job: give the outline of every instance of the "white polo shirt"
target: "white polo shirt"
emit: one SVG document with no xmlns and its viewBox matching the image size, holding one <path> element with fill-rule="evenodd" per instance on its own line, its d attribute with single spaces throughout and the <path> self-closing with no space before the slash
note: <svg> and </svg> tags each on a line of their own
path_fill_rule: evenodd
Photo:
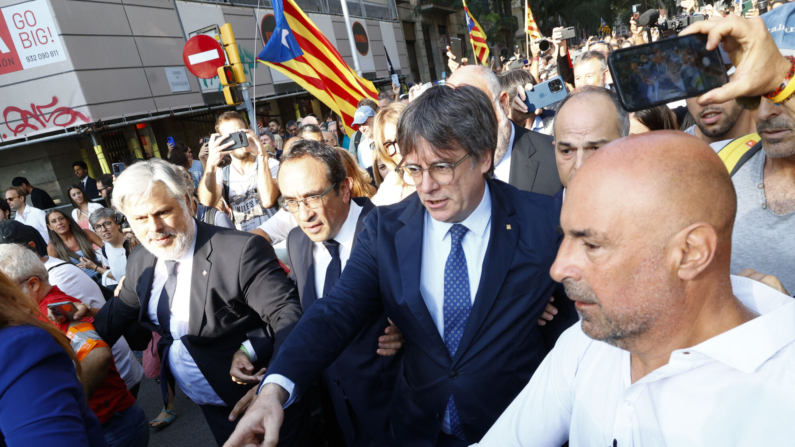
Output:
<svg viewBox="0 0 795 447">
<path fill-rule="evenodd" d="M 761 316 L 691 348 L 673 351 L 669 363 L 631 384 L 629 352 L 589 338 L 578 324 L 568 329 L 539 367 L 529 383 L 479 443 L 479 447 L 544 446 L 559 446 L 568 440 L 571 447 L 584 446 L 791 446 L 795 437 L 795 300 L 756 281 L 732 276 L 734 295 Z"/>
</svg>

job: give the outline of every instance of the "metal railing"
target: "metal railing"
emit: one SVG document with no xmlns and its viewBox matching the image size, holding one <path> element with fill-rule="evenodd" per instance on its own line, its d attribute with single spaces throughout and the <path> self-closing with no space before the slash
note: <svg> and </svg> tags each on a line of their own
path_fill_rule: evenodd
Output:
<svg viewBox="0 0 795 447">
<path fill-rule="evenodd" d="M 397 9 L 395 4 L 395 0 L 347 0 L 348 9 L 350 16 L 378 20 L 398 21 Z M 308 13 L 312 12 L 337 15 L 342 15 L 342 8 L 340 2 L 346 0 L 293 0 L 303 11 Z M 193 1 L 203 3 L 216 3 L 237 6 L 272 8 L 272 0 L 182 0 L 185 1 Z M 442 2 L 448 2 L 452 3 L 452 0 L 439 0 Z"/>
</svg>

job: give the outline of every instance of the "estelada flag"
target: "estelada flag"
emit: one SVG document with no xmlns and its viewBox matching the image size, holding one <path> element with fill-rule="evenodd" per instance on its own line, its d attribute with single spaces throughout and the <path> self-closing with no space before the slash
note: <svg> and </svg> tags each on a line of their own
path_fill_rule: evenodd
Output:
<svg viewBox="0 0 795 447">
<path fill-rule="evenodd" d="M 529 34 L 532 39 L 541 39 L 543 38 L 537 26 L 530 8 L 529 0 L 526 0 L 526 33 Z"/>
<path fill-rule="evenodd" d="M 353 117 L 358 102 L 365 97 L 377 100 L 377 92 L 372 83 L 358 76 L 344 61 L 341 55 L 303 11 L 291 0 L 272 0 L 276 26 L 267 44 L 257 57 L 258 61 L 280 72 L 301 86 L 336 113 L 342 117 L 347 135 L 352 138 Z"/>
<path fill-rule="evenodd" d="M 467 24 L 470 38 L 470 42 L 473 48 L 473 52 L 477 60 L 484 65 L 488 65 L 489 49 L 486 40 L 486 36 L 481 27 L 469 11 L 464 0 L 463 5 L 466 15 Z"/>
</svg>

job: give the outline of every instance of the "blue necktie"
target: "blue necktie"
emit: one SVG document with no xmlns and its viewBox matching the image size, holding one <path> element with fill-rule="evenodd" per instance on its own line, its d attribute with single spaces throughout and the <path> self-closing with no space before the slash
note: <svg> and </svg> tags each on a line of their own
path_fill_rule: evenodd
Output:
<svg viewBox="0 0 795 447">
<path fill-rule="evenodd" d="M 326 270 L 323 292 L 323 296 L 326 296 L 331 290 L 341 274 L 341 259 L 339 253 L 339 243 L 333 239 L 323 242 L 331 257 L 331 260 Z"/>
<path fill-rule="evenodd" d="M 461 242 L 468 229 L 460 224 L 454 224 L 449 231 L 451 236 L 451 250 L 445 265 L 444 280 L 444 302 L 443 307 L 444 329 L 444 341 L 451 357 L 454 357 L 464 332 L 471 308 L 471 298 L 467 264 Z M 451 394 L 447 408 L 450 419 L 451 434 L 465 441 L 463 431 L 454 402 L 453 396 Z"/>
<path fill-rule="evenodd" d="M 165 261 L 168 273 L 167 280 L 162 290 L 157 307 L 157 316 L 163 335 L 159 344 L 161 361 L 161 392 L 165 403 L 168 403 L 168 384 L 174 385 L 174 378 L 169 366 L 168 356 L 173 340 L 170 328 L 171 305 L 174 297 L 177 283 L 177 272 L 178 262 L 174 261 Z"/>
</svg>

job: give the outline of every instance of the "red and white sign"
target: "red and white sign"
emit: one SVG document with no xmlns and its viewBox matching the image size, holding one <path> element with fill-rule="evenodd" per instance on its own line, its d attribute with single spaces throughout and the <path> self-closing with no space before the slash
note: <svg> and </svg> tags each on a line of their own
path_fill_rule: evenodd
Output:
<svg viewBox="0 0 795 447">
<path fill-rule="evenodd" d="M 225 62 L 225 54 L 220 44 L 212 37 L 205 35 L 196 35 L 187 41 L 183 50 L 183 59 L 186 66 L 190 72 L 199 78 L 206 79 L 210 79 L 217 76 L 217 69 L 223 66 Z"/>
<path fill-rule="evenodd" d="M 45 0 L 35 0 L 0 9 L 0 75 L 32 68 L 66 60 L 66 55 L 63 49 L 60 37 L 57 33 L 50 10 Z"/>
</svg>

